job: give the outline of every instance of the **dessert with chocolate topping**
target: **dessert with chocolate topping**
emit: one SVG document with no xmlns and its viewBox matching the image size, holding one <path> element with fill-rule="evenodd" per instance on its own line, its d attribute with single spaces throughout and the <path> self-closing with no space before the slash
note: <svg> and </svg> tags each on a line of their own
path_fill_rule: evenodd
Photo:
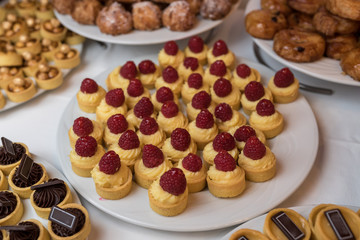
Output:
<svg viewBox="0 0 360 240">
<path fill-rule="evenodd" d="M 9 153 L 3 142 L 2 147 L 0 147 L 0 169 L 6 176 L 9 175 L 10 171 L 18 165 L 20 164 L 20 161 L 24 153 L 30 155 L 28 148 L 25 144 L 21 143 L 13 143 L 8 139 L 6 140 L 1 140 L 4 141 L 10 141 L 8 144 L 11 145 L 14 150 L 15 154 Z"/>
<path fill-rule="evenodd" d="M 4 191 L 0 191 L 0 225 L 12 225 L 17 224 L 20 219 L 22 218 L 23 214 L 23 205 L 18 194 L 6 190 Z"/>
<path fill-rule="evenodd" d="M 50 238 L 49 233 L 39 221 L 34 219 L 28 219 L 30 220 L 23 221 L 18 224 L 19 225 L 13 226 L 4 226 L 0 227 L 0 229 L 8 230 L 9 234 L 9 239 L 20 240 L 49 240 Z"/>
</svg>

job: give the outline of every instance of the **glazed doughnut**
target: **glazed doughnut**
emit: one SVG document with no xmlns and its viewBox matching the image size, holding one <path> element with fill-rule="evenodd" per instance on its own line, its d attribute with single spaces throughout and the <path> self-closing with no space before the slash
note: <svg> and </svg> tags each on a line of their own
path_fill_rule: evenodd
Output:
<svg viewBox="0 0 360 240">
<path fill-rule="evenodd" d="M 261 8 L 267 10 L 268 10 L 272 13 L 274 13 L 274 14 L 279 12 L 287 16 L 292 12 L 292 9 L 288 6 L 287 1 L 288 0 L 261 0 Z"/>
<path fill-rule="evenodd" d="M 289 28 L 299 30 L 305 31 L 309 31 L 311 32 L 316 31 L 313 25 L 313 17 L 310 15 L 299 12 L 294 12 L 289 15 L 287 19 L 289 27 Z"/>
<path fill-rule="evenodd" d="M 59 13 L 64 14 L 71 14 L 73 7 L 75 1 L 63 0 L 52 0 L 52 4 L 53 6 Z"/>
<path fill-rule="evenodd" d="M 354 79 L 358 81 L 360 81 L 360 48 L 356 48 L 343 54 L 341 58 L 340 65 L 343 71 Z"/>
<path fill-rule="evenodd" d="M 326 0 L 288 0 L 288 5 L 292 8 L 300 12 L 301 12 L 312 15 L 316 13 L 321 6 L 323 6 Z"/>
<path fill-rule="evenodd" d="M 163 11 L 162 18 L 163 25 L 167 27 L 171 30 L 174 31 L 185 31 L 190 29 L 194 26 L 196 21 L 196 17 L 194 13 L 191 12 L 189 3 L 185 1 L 176 1 L 174 2 L 173 2 Z"/>
<path fill-rule="evenodd" d="M 71 15 L 74 20 L 82 24 L 93 25 L 96 23 L 96 19 L 99 12 L 102 8 L 103 7 L 101 3 L 97 0 L 84 0 L 80 1 L 76 1 L 74 4 L 73 11 L 72 9 Z"/>
<path fill-rule="evenodd" d="M 201 6 L 200 11 L 201 16 L 206 19 L 217 20 L 225 17 L 230 11 L 232 6 L 230 1 L 228 0 L 204 0 Z"/>
<path fill-rule="evenodd" d="M 321 58 L 325 51 L 325 41 L 323 37 L 318 33 L 298 31 L 298 30 L 284 29 L 275 34 L 274 38 L 273 47 L 274 50 L 277 54 L 285 59 L 296 62 L 310 62 L 315 61 Z"/>
<path fill-rule="evenodd" d="M 357 47 L 357 38 L 353 35 L 338 35 L 340 36 L 330 37 L 326 38 L 326 56 L 335 59 L 340 60 L 341 56 L 345 53 Z"/>
<path fill-rule="evenodd" d="M 360 1 L 356 0 L 327 0 L 326 3 L 326 7 L 331 13 L 335 14 L 344 18 L 360 21 Z"/>
<path fill-rule="evenodd" d="M 247 14 L 245 20 L 245 24 L 247 32 L 254 37 L 264 39 L 271 39 L 274 37 L 275 33 L 282 29 L 287 28 L 287 21 L 284 15 L 280 13 L 276 14 L 273 14 L 267 10 L 254 10 Z"/>
<path fill-rule="evenodd" d="M 143 1 L 145 2 L 141 2 L 133 4 L 132 9 L 133 24 L 135 29 L 142 30 L 152 30 L 160 28 L 162 23 L 161 22 L 161 15 L 162 13 L 159 7 L 155 4 L 149 1 Z"/>
</svg>

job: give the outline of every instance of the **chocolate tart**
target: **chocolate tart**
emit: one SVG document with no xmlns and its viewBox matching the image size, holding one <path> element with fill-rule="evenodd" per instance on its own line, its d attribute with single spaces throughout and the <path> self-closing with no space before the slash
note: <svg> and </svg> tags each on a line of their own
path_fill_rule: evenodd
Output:
<svg viewBox="0 0 360 240">
<path fill-rule="evenodd" d="M 45 26 L 45 25 L 50 23 L 52 19 L 45 21 L 41 24 L 40 33 L 42 37 L 43 38 L 45 38 L 49 39 L 53 41 L 61 41 L 65 39 L 67 30 L 65 27 L 61 26 L 60 27 L 60 31 L 58 32 L 52 32 L 47 30 Z"/>
<path fill-rule="evenodd" d="M 14 225 L 18 223 L 22 217 L 23 215 L 23 205 L 20 198 L 16 193 L 6 190 L 4 191 L 0 191 L 0 198 L 3 199 L 8 200 L 5 202 L 10 202 L 9 206 L 0 207 L 0 225 Z"/>
<path fill-rule="evenodd" d="M 7 190 L 8 188 L 8 182 L 6 177 L 2 171 L 0 169 L 0 190 Z"/>
<path fill-rule="evenodd" d="M 40 64 L 39 68 L 40 69 L 36 72 L 34 77 L 38 87 L 42 89 L 49 90 L 57 88 L 62 85 L 63 81 L 63 78 L 62 71 L 58 68 L 54 66 L 49 66 L 49 71 L 47 72 L 42 71 L 41 68 L 42 68 Z M 50 76 L 50 72 L 52 71 L 56 72 L 58 73 L 54 76 Z"/>
<path fill-rule="evenodd" d="M 21 143 L 14 143 L 14 147 L 16 155 L 15 157 L 12 156 L 6 153 L 3 147 L 0 147 L 0 170 L 3 172 L 5 176 L 9 175 L 12 170 L 17 166 L 19 165 L 23 154 L 28 154 L 26 155 L 31 156 L 29 152 L 28 148 L 25 144 Z"/>
<path fill-rule="evenodd" d="M 86 239 L 90 233 L 91 227 L 89 215 L 87 211 L 84 207 L 79 204 L 74 203 L 70 203 L 65 205 L 60 208 L 77 216 L 78 216 L 78 220 L 74 232 L 57 223 L 50 221 L 48 223 L 48 230 L 52 240 L 79 240 Z"/>
<path fill-rule="evenodd" d="M 245 229 L 241 229 L 235 232 L 230 236 L 229 240 L 237 240 L 244 239 L 253 240 L 269 240 L 269 238 L 262 233 L 256 230 L 251 229 L 247 229 L 243 228 Z M 242 238 L 243 237 L 245 238 Z"/>
<path fill-rule="evenodd" d="M 17 226 L 13 226 L 19 228 L 15 231 L 9 229 L 9 239 L 16 239 L 37 240 L 50 240 L 50 236 L 48 232 L 45 228 L 38 220 L 34 219 L 29 219 L 19 223 Z M 25 228 L 30 228 L 31 229 L 27 229 Z"/>
<path fill-rule="evenodd" d="M 56 179 L 50 179 L 46 182 L 42 184 L 31 187 L 35 190 L 31 193 L 30 198 L 31 204 L 39 217 L 46 219 L 48 219 L 52 206 L 58 206 L 60 207 L 68 203 L 72 203 L 72 196 L 71 191 L 67 184 L 63 181 L 55 178 Z M 59 184 L 53 185 L 50 185 L 55 182 Z"/>
<path fill-rule="evenodd" d="M 6 100 L 1 91 L 0 93 L 0 109 L 4 108 L 4 107 L 6 104 Z"/>
<path fill-rule="evenodd" d="M 3 67 L 5 68 L 0 67 L 0 88 L 1 88 L 5 89 L 8 84 L 15 78 L 18 77 L 23 78 L 24 76 L 23 71 L 21 67 Z M 5 70 L 2 69 L 9 69 L 9 71 Z"/>
<path fill-rule="evenodd" d="M 6 86 L 5 91 L 10 101 L 17 102 L 17 103 L 24 102 L 29 100 L 35 95 L 37 91 L 34 83 L 31 79 L 27 78 L 24 78 L 24 80 L 28 85 L 28 87 L 27 88 L 20 91 L 15 91 L 11 89 L 11 83 Z"/>
</svg>

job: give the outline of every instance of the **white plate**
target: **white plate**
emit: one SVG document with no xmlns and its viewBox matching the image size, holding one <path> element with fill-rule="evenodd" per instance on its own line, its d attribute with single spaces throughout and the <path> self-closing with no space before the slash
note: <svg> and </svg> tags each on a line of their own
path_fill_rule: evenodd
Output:
<svg viewBox="0 0 360 240">
<path fill-rule="evenodd" d="M 263 232 L 263 225 L 265 221 L 266 215 L 267 214 L 263 214 L 263 215 L 257 217 L 243 224 L 242 224 L 227 234 L 221 239 L 224 240 L 228 240 L 233 233 L 241 229 L 248 228 L 248 229 L 259 230 L 257 231 Z M 294 210 L 307 219 L 308 219 L 309 215 L 311 211 L 316 205 L 307 205 L 309 206 L 304 206 L 290 207 L 290 209 Z M 349 206 L 344 206 L 355 211 L 359 211 L 359 207 Z"/>
<path fill-rule="evenodd" d="M 322 80 L 336 83 L 340 84 L 356 86 L 360 86 L 360 81 L 355 80 L 349 76 L 344 74 L 340 66 L 340 61 L 325 57 L 323 57 L 319 60 L 314 62 L 306 63 L 299 63 L 288 61 L 276 54 L 273 50 L 273 41 L 254 38 L 252 37 L 253 41 L 263 50 L 271 57 L 277 61 L 287 66 L 305 74 Z M 245 14 L 246 14 L 253 10 L 260 9 L 260 0 L 252 0 L 248 2 L 245 10 Z"/>
<path fill-rule="evenodd" d="M 96 25 L 88 25 L 80 24 L 74 20 L 72 18 L 70 15 L 63 15 L 55 11 L 56 16 L 64 26 L 73 31 L 87 38 L 103 42 L 118 44 L 129 45 L 145 45 L 165 43 L 166 42 L 172 40 L 176 41 L 200 34 L 214 28 L 223 22 L 226 17 L 235 12 L 235 11 L 241 2 L 241 0 L 239 0 L 238 3 L 234 4 L 231 11 L 225 18 L 218 20 L 210 20 L 204 19 L 198 15 L 197 18 L 197 22 L 193 28 L 187 31 L 179 32 L 169 30 L 165 27 L 152 31 L 144 31 L 134 30 L 129 33 L 115 36 L 110 35 L 102 33 Z"/>
<path fill-rule="evenodd" d="M 40 88 L 36 86 L 37 92 L 36 93 L 32 98 L 27 101 L 19 103 L 16 103 L 9 100 L 4 90 L 0 89 L 6 100 L 6 104 L 4 108 L 0 109 L 0 113 L 7 110 L 14 108 L 27 102 L 28 102 L 37 97 L 45 92 L 49 91 L 50 90 L 45 90 Z M 77 45 L 72 45 L 71 47 L 76 49 L 79 51 L 80 55 L 83 49 L 83 44 L 79 44 Z M 63 78 L 64 78 L 70 73 L 72 69 L 61 69 L 63 74 Z M 37 84 L 36 83 L 33 77 L 31 77 L 35 85 Z M 53 61 L 48 64 L 53 65 Z"/>
</svg>

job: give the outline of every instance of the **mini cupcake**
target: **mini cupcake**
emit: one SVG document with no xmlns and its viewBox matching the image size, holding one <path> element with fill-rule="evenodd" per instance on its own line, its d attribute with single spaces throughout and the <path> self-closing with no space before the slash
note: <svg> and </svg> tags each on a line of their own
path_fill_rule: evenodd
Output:
<svg viewBox="0 0 360 240">
<path fill-rule="evenodd" d="M 192 57 L 197 58 L 199 62 L 201 65 L 205 65 L 207 62 L 207 56 L 208 48 L 206 44 L 205 45 L 203 39 L 198 36 L 194 36 L 189 39 L 187 47 L 185 49 L 185 56 L 188 57 Z"/>
<path fill-rule="evenodd" d="M 103 155 L 100 161 L 94 168 L 91 172 L 91 175 L 95 184 L 96 191 L 102 198 L 107 199 L 113 200 L 120 199 L 128 195 L 131 189 L 132 185 L 132 173 L 130 169 L 125 164 L 121 164 L 120 157 L 113 151 L 109 151 Z"/>
<path fill-rule="evenodd" d="M 85 78 L 82 82 L 80 87 L 80 91 L 76 94 L 78 104 L 80 109 L 85 112 L 88 113 L 95 113 L 96 111 L 97 106 L 99 105 L 101 101 L 104 97 L 106 93 L 107 92 L 92 79 L 88 78 Z"/>
<path fill-rule="evenodd" d="M 188 104 L 191 100 L 195 94 L 201 91 L 204 91 L 208 93 L 210 92 L 209 87 L 203 80 L 203 76 L 201 74 L 197 73 L 194 73 L 190 75 L 184 83 L 182 87 L 181 94 L 182 99 L 184 103 L 184 104 Z"/>
<path fill-rule="evenodd" d="M 159 112 L 164 104 L 169 101 L 173 101 L 178 105 L 179 105 L 179 101 L 177 96 L 175 95 L 174 94 L 170 88 L 164 86 L 158 89 L 157 90 L 151 97 L 151 100 L 155 108 L 155 110 Z"/>
<path fill-rule="evenodd" d="M 61 41 L 65 39 L 67 30 L 60 22 L 58 19 L 54 18 L 47 20 L 42 22 L 40 30 L 40 35 L 41 33 L 42 38 L 46 38 L 51 40 L 54 41 Z"/>
<path fill-rule="evenodd" d="M 265 99 L 272 101 L 273 98 L 271 92 L 260 83 L 260 82 L 253 81 L 246 85 L 244 93 L 241 97 L 241 103 L 245 114 L 250 115 L 251 113 L 252 112 L 256 110 L 256 106 L 260 100 Z"/>
<path fill-rule="evenodd" d="M 79 176 L 84 177 L 91 177 L 91 171 L 100 160 L 105 152 L 104 148 L 96 142 L 95 138 L 91 136 L 84 136 L 86 137 L 81 137 L 76 141 L 75 148 L 71 150 L 70 155 L 70 159 L 73 171 Z"/>
<path fill-rule="evenodd" d="M 164 48 L 160 50 L 158 57 L 158 59 L 159 63 L 162 68 L 166 68 L 167 66 L 171 66 L 176 69 L 183 62 L 184 58 L 184 53 L 180 50 L 179 50 L 178 46 L 175 41 L 169 41 L 164 44 Z"/>
<path fill-rule="evenodd" d="M 71 69 L 77 67 L 80 63 L 81 62 L 80 58 L 80 54 L 78 50 L 74 48 L 72 48 L 68 45 L 66 44 L 62 44 L 59 49 L 54 54 L 54 62 L 56 66 L 62 69 Z"/>
<path fill-rule="evenodd" d="M 226 67 L 225 63 L 221 60 L 218 60 L 214 62 L 205 70 L 204 76 L 204 80 L 208 85 L 212 86 L 215 82 L 216 80 L 220 78 L 231 79 L 232 75 L 231 76 L 231 71 Z"/>
<path fill-rule="evenodd" d="M 94 120 L 91 120 L 85 117 L 80 117 L 76 119 L 75 119 L 73 124 L 71 128 L 69 129 L 68 133 L 71 147 L 74 148 L 76 141 L 81 137 L 90 136 L 94 137 L 99 144 L 102 144 L 103 130 L 102 125 L 98 122 Z"/>
<path fill-rule="evenodd" d="M 202 109 L 206 109 L 213 113 L 216 105 L 214 102 L 212 102 L 211 96 L 205 91 L 201 91 L 196 94 L 195 94 L 190 103 L 187 104 L 186 110 L 187 116 L 189 119 L 189 120 L 193 121 L 200 112 Z"/>
<path fill-rule="evenodd" d="M 129 124 L 123 114 L 115 114 L 108 118 L 108 119 L 105 125 L 104 134 L 104 139 L 106 146 L 109 146 L 118 142 L 120 137 L 125 131 L 129 129 L 134 130 L 134 127 L 130 124 Z"/>
<path fill-rule="evenodd" d="M 131 109 L 144 97 L 150 98 L 150 93 L 148 89 L 143 87 L 139 79 L 131 79 L 129 82 L 129 84 L 125 91 L 126 103 L 129 109 Z"/>
<path fill-rule="evenodd" d="M 163 144 L 166 138 L 166 134 L 165 133 L 159 126 L 155 119 L 150 117 L 145 117 L 141 122 L 137 134 L 142 145 L 148 144 L 152 144 L 160 148 Z"/>
<path fill-rule="evenodd" d="M 220 131 L 226 132 L 230 130 L 231 128 L 239 126 L 246 124 L 246 119 L 244 115 L 243 115 L 238 111 L 236 111 L 230 107 L 231 106 L 226 103 L 221 103 L 216 106 L 214 113 L 216 118 L 216 123 Z"/>
<path fill-rule="evenodd" d="M 141 159 L 136 161 L 134 168 L 135 175 L 135 180 L 138 185 L 146 189 L 148 189 L 153 182 L 157 179 L 165 172 L 171 168 L 172 166 L 171 162 L 167 159 L 159 148 L 153 145 L 149 144 L 143 147 L 143 154 Z"/>
<path fill-rule="evenodd" d="M 245 90 L 246 85 L 252 81 L 260 82 L 261 80 L 261 76 L 259 72 L 256 69 L 252 68 L 245 64 L 239 64 L 233 72 L 233 76 L 232 81 L 242 92 Z"/>
<path fill-rule="evenodd" d="M 12 169 L 19 165 L 23 155 L 26 154 L 30 156 L 29 150 L 27 146 L 25 144 L 21 143 L 14 143 L 10 141 L 10 140 L 3 137 L 1 139 L 3 144 L 1 145 L 3 145 L 0 149 L 0 170 L 5 174 L 3 175 L 8 176 Z M 4 146 L 7 145 L 6 147 Z"/>
<path fill-rule="evenodd" d="M 204 72 L 202 66 L 201 64 L 200 66 L 198 59 L 193 57 L 186 57 L 183 62 L 178 68 L 179 75 L 182 76 L 183 79 L 188 79 L 189 76 L 194 73 L 198 73 L 202 75 L 204 74 Z"/>
<path fill-rule="evenodd" d="M 276 159 L 274 155 L 269 148 L 264 145 L 257 137 L 253 136 L 248 138 L 246 142 L 243 150 L 239 156 L 238 165 L 244 169 L 246 174 L 246 179 L 253 182 L 262 182 L 267 181 L 274 177 L 276 172 Z"/>
<path fill-rule="evenodd" d="M 228 80 L 224 78 L 219 78 L 210 89 L 212 100 L 217 104 L 222 103 L 226 103 L 230 105 L 233 109 L 238 110 L 239 110 L 240 106 L 240 102 L 241 94 L 240 90 L 235 86 Z"/>
<path fill-rule="evenodd" d="M 38 87 L 42 89 L 49 90 L 51 90 L 57 88 L 62 85 L 63 81 L 63 77 L 62 72 L 60 69 L 55 66 L 50 66 L 46 63 L 40 63 L 38 67 L 39 69 L 35 73 L 34 77 Z"/>
<path fill-rule="evenodd" d="M 127 89 L 127 88 L 129 84 L 129 80 L 136 78 L 138 74 L 137 68 L 134 62 L 132 61 L 127 61 L 123 66 L 119 66 L 114 69 L 108 76 L 106 80 L 106 84 L 108 89 L 110 90 L 116 88 L 122 88 L 123 90 Z"/>
<path fill-rule="evenodd" d="M 282 132 L 284 125 L 284 121 L 283 116 L 279 112 L 275 110 L 275 108 L 273 104 L 270 100 L 264 99 L 263 99 L 257 104 L 256 109 L 256 111 L 252 112 L 250 116 L 249 121 L 250 125 L 260 130 L 264 133 L 266 138 L 272 138 L 276 136 Z"/>
<path fill-rule="evenodd" d="M 224 150 L 222 150 L 215 156 L 214 161 L 214 165 L 210 166 L 209 170 L 207 172 L 207 183 L 210 193 L 216 197 L 223 198 L 228 198 L 235 197 L 241 194 L 244 190 L 246 186 L 245 179 L 245 173 L 243 169 L 236 165 L 236 161 L 232 157 L 231 155 Z"/>
<path fill-rule="evenodd" d="M 168 136 L 177 128 L 187 128 L 188 126 L 188 120 L 186 116 L 180 111 L 178 106 L 175 102 L 171 101 L 169 101 L 164 104 L 161 109 L 157 118 L 157 121 L 160 127 Z"/>
<path fill-rule="evenodd" d="M 169 157 L 172 162 L 177 162 L 187 156 L 189 153 L 196 154 L 197 150 L 197 146 L 187 130 L 182 128 L 176 128 L 171 134 L 170 138 L 167 138 L 162 148 L 162 150 L 167 157 Z"/>
<path fill-rule="evenodd" d="M 167 66 L 162 72 L 162 76 L 158 78 L 157 79 L 155 83 L 155 88 L 158 89 L 164 86 L 170 88 L 173 92 L 175 95 L 179 96 L 181 91 L 181 89 L 183 82 L 183 78 L 180 76 L 179 75 L 176 69 L 171 66 Z"/>
<path fill-rule="evenodd" d="M 12 228 L 13 229 L 8 231 L 8 239 L 32 239 L 45 240 L 49 240 L 50 238 L 49 234 L 45 227 L 41 224 L 41 222 L 35 219 L 29 219 L 19 223 L 15 226 L 11 226 Z"/>
<path fill-rule="evenodd" d="M 154 88 L 155 82 L 157 78 L 161 75 L 161 70 L 159 66 L 158 66 L 150 60 L 143 60 L 138 64 L 139 74 L 139 78 L 141 82 L 145 87 L 150 88 Z"/>
<path fill-rule="evenodd" d="M 36 90 L 34 82 L 31 79 L 27 78 L 14 78 L 7 86 L 5 89 L 6 94 L 10 101 L 18 103 L 23 102 L 25 102 L 29 100 L 35 95 L 37 90 Z"/>
<path fill-rule="evenodd" d="M 263 144 L 266 144 L 266 139 L 264 134 L 259 130 L 248 125 L 242 125 L 244 126 L 236 127 L 235 127 L 229 130 L 229 133 L 233 135 L 235 139 L 236 145 L 239 150 L 242 151 L 248 138 L 252 136 L 256 136 Z"/>
<path fill-rule="evenodd" d="M 123 90 L 120 88 L 116 88 L 118 89 L 113 89 L 109 91 L 105 94 L 105 98 L 102 99 L 100 103 L 96 109 L 96 118 L 98 122 L 105 124 L 108 119 L 111 116 L 115 114 L 121 114 L 125 115 L 127 112 L 127 106 L 125 103 L 125 98 Z"/>
<path fill-rule="evenodd" d="M 154 107 L 150 99 L 146 97 L 142 97 L 138 103 L 136 103 L 135 107 L 129 111 L 128 112 L 126 118 L 128 122 L 137 128 L 139 128 L 141 122 L 145 117 L 149 117 L 156 118 L 156 112 L 154 111 Z"/>
<path fill-rule="evenodd" d="M 17 224 L 20 220 L 22 218 L 24 209 L 23 208 L 23 204 L 18 194 L 7 190 L 2 190 L 4 191 L 0 191 L 0 196 L 4 201 L 8 201 L 10 203 L 9 206 L 0 206 L 1 217 L 0 222 L 1 225 L 13 225 Z"/>
<path fill-rule="evenodd" d="M 278 103 L 288 103 L 292 102 L 296 100 L 299 94 L 299 81 L 295 78 L 293 74 L 289 69 L 290 68 L 283 68 L 276 73 L 274 77 L 271 78 L 268 84 L 268 87 L 274 97 L 274 101 Z"/>
<path fill-rule="evenodd" d="M 235 56 L 228 48 L 226 43 L 222 40 L 219 40 L 215 42 L 213 46 L 207 53 L 207 58 L 208 64 L 211 64 L 218 60 L 222 60 L 225 64 L 227 68 L 232 69 L 234 68 L 235 64 Z"/>
</svg>

